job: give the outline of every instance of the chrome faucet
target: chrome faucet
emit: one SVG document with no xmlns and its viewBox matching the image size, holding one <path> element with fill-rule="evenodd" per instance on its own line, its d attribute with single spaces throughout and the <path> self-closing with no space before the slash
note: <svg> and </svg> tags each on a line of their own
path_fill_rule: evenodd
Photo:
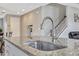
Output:
<svg viewBox="0 0 79 59">
<path fill-rule="evenodd" d="M 41 29 L 44 29 L 42 28 L 44 23 L 46 20 L 50 20 L 52 23 L 52 29 L 50 31 L 50 36 L 52 37 L 52 41 L 54 41 L 54 26 L 52 18 L 48 17 L 45 17 L 43 20 L 42 24 L 41 25 Z"/>
</svg>

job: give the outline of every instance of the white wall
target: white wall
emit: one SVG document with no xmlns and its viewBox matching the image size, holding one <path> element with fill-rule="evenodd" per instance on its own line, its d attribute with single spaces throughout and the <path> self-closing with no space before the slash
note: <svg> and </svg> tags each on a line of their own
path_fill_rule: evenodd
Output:
<svg viewBox="0 0 79 59">
<path fill-rule="evenodd" d="M 68 33 L 72 31 L 79 31 L 79 22 L 74 22 L 74 13 L 78 13 L 79 15 L 79 9 L 70 7 L 67 7 L 66 9 L 67 13 L 66 11 L 67 17 L 67 24 L 68 26 L 65 30 L 60 36 L 60 37 L 64 38 L 68 38 Z"/>
<path fill-rule="evenodd" d="M 7 38 L 6 36 L 7 28 L 7 24 L 6 13 L 3 18 L 3 27 L 4 33 L 4 37 Z"/>
</svg>

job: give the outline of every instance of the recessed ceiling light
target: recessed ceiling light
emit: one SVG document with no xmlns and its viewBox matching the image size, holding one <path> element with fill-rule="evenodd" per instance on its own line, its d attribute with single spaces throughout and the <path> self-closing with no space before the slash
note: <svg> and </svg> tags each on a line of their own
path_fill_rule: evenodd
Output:
<svg viewBox="0 0 79 59">
<path fill-rule="evenodd" d="M 7 10 L 2 10 L 2 13 L 5 13 L 6 11 Z"/>
<path fill-rule="evenodd" d="M 25 9 L 22 9 L 22 11 L 25 11 Z"/>
<path fill-rule="evenodd" d="M 17 14 L 20 14 L 20 12 L 17 12 Z"/>
</svg>

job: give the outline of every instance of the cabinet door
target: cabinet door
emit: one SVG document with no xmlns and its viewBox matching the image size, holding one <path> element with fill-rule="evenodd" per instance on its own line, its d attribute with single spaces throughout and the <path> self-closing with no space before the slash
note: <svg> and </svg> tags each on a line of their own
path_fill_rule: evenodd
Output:
<svg viewBox="0 0 79 59">
<path fill-rule="evenodd" d="M 6 29 L 8 33 L 8 39 L 16 39 L 19 41 L 20 39 L 20 17 L 16 16 L 8 15 L 7 18 L 7 29 Z M 10 36 L 10 31 L 12 34 Z M 19 39 L 17 39 L 17 38 L 18 38 Z"/>
</svg>

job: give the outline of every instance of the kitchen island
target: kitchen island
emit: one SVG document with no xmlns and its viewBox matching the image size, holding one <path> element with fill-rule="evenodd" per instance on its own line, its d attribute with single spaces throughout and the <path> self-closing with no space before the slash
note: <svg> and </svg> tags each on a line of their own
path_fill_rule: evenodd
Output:
<svg viewBox="0 0 79 59">
<path fill-rule="evenodd" d="M 62 44 L 60 41 L 60 44 L 65 45 L 63 44 L 67 45 L 67 47 L 62 49 L 60 49 L 49 51 L 43 51 L 39 50 L 27 45 L 27 44 L 22 43 L 22 41 L 17 41 L 17 39 L 13 38 L 15 39 L 8 39 L 4 40 L 7 41 L 18 48 L 26 54 L 25 57 L 26 55 L 35 56 L 73 56 L 77 55 L 75 56 L 79 55 L 79 41 L 78 40 L 70 39 L 66 39 L 64 40 L 64 38 L 60 38 L 56 39 L 59 40 L 64 41 L 63 40 L 66 41 L 66 43 L 63 42 Z M 27 39 L 26 41 L 31 40 L 31 39 Z M 32 41 L 33 40 L 36 40 L 34 39 L 32 37 Z M 17 57 L 17 53 L 15 51 L 16 55 Z M 39 38 L 38 37 L 38 39 L 39 39 Z M 61 40 L 61 39 L 62 39 L 62 40 Z"/>
</svg>

